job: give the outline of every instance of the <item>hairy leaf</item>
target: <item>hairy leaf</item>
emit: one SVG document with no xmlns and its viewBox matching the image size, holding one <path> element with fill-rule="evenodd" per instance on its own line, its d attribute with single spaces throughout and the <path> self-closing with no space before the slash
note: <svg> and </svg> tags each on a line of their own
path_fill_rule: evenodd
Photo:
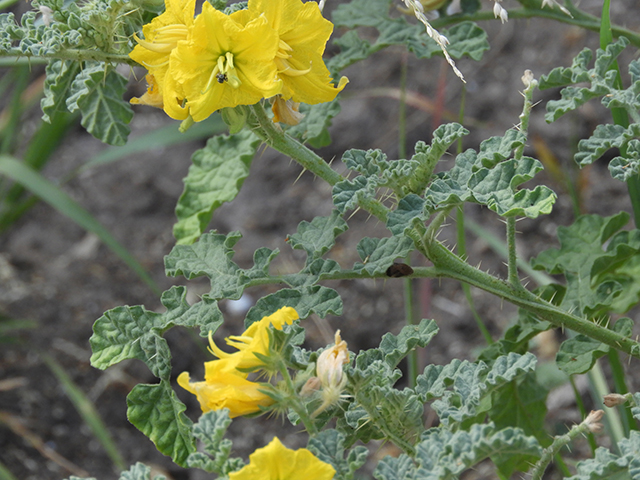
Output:
<svg viewBox="0 0 640 480">
<path fill-rule="evenodd" d="M 94 367 L 103 369 L 127 359 L 138 359 L 144 361 L 156 377 L 168 380 L 171 369 L 171 355 L 167 344 L 162 336 L 163 332 L 176 325 L 192 327 L 199 326 L 205 336 L 208 331 L 216 331 L 223 320 L 216 303 L 208 301 L 199 302 L 193 306 L 186 304 L 186 287 L 173 287 L 164 293 L 161 300 L 167 311 L 163 313 L 151 312 L 140 306 L 121 306 L 108 311 L 96 321 L 93 327 L 94 332 L 89 341 L 92 349 L 91 363 Z"/>
<path fill-rule="evenodd" d="M 365 271 L 371 275 L 382 274 L 390 267 L 397 258 L 405 258 L 414 248 L 414 243 L 410 238 L 402 236 L 393 236 L 385 238 L 374 238 L 364 237 L 358 244 L 356 248 L 363 263 L 356 263 L 353 268 L 356 271 Z"/>
<path fill-rule="evenodd" d="M 153 385 L 145 384 L 137 384 L 127 397 L 127 416 L 130 422 L 151 439 L 160 452 L 171 457 L 174 462 L 185 467 L 188 456 L 196 451 L 194 438 L 192 432 L 192 422 L 184 413 L 185 407 L 176 396 L 168 381 L 163 380 L 158 384 Z"/>
<path fill-rule="evenodd" d="M 342 300 L 336 291 L 330 288 L 318 285 L 294 289 L 282 289 L 274 293 L 261 298 L 248 312 L 245 321 L 245 328 L 253 323 L 285 306 L 291 307 L 295 309 L 301 319 L 306 318 L 312 314 L 316 314 L 322 318 L 329 314 L 338 315 L 342 315 Z"/>
<path fill-rule="evenodd" d="M 243 130 L 239 133 L 231 136 L 216 136 L 209 139 L 206 146 L 194 153 L 188 175 L 184 180 L 184 190 L 176 207 L 178 222 L 174 225 L 173 232 L 178 244 L 191 244 L 200 236 L 207 226 L 211 219 L 214 211 L 224 203 L 233 200 L 237 195 L 249 172 L 250 165 L 260 141 L 254 134 L 247 130 Z"/>
<path fill-rule="evenodd" d="M 357 446 L 351 450 L 345 459 L 345 437 L 339 432 L 333 429 L 325 430 L 314 436 L 310 437 L 307 448 L 320 460 L 333 466 L 336 471 L 335 478 L 341 480 L 348 480 L 353 479 L 355 471 L 365 463 L 369 452 L 365 446 Z"/>
<path fill-rule="evenodd" d="M 69 89 L 69 95 L 65 103 L 70 113 L 80 109 L 82 116 L 81 124 L 91 135 L 105 143 L 113 145 L 125 145 L 130 129 L 128 125 L 133 117 L 133 111 L 128 103 L 122 99 L 128 84 L 127 79 L 103 63 L 93 62 L 86 65 L 75 78 Z"/>
<path fill-rule="evenodd" d="M 295 249 L 301 249 L 307 251 L 307 265 L 308 265 L 325 254 L 334 246 L 336 237 L 346 231 L 348 227 L 346 222 L 342 217 L 338 210 L 333 210 L 330 216 L 326 217 L 316 217 L 310 222 L 302 221 L 299 225 L 296 233 L 287 237 L 287 242 Z"/>
<path fill-rule="evenodd" d="M 215 410 L 204 413 L 193 427 L 193 436 L 201 442 L 206 453 L 198 452 L 190 453 L 186 462 L 190 468 L 199 468 L 208 472 L 215 472 L 221 475 L 225 475 L 230 472 L 238 470 L 244 466 L 244 462 L 239 458 L 230 458 L 230 454 L 232 449 L 232 441 L 224 438 L 224 436 L 231 421 L 226 408 L 221 410 Z"/>
<path fill-rule="evenodd" d="M 622 439 L 619 443 L 620 455 L 615 454 L 603 447 L 598 448 L 595 453 L 595 458 L 584 460 L 577 464 L 577 474 L 568 478 L 567 480 L 598 480 L 611 478 L 612 479 L 630 479 L 634 480 L 640 477 L 640 432 L 632 430 L 627 438 Z"/>
<path fill-rule="evenodd" d="M 577 311 L 592 317 L 603 315 L 611 308 L 622 289 L 622 282 L 627 282 L 627 286 L 631 288 L 630 281 L 634 282 L 631 292 L 640 292 L 635 282 L 635 277 L 628 275 L 634 271 L 634 262 L 640 257 L 640 232 L 636 231 L 615 233 L 629 221 L 629 215 L 623 212 L 616 215 L 604 218 L 596 215 L 585 215 L 580 217 L 569 227 L 559 227 L 558 232 L 561 248 L 546 250 L 532 260 L 532 266 L 537 269 L 544 269 L 553 274 L 564 274 L 567 281 L 566 292 L 559 306 L 569 311 Z M 625 301 L 620 303 L 621 308 L 626 308 L 632 301 L 629 297 L 625 297 Z M 629 270 L 623 270 L 628 266 Z"/>
</svg>

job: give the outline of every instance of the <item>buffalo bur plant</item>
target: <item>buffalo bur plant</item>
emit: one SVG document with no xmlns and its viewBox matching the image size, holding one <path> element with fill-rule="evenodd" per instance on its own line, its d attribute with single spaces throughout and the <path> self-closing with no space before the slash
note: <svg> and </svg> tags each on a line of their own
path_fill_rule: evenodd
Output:
<svg viewBox="0 0 640 480">
<path fill-rule="evenodd" d="M 85 1 L 35 0 L 19 21 L 7 12 L 0 15 L 2 57 L 47 63 L 42 110 L 46 121 L 63 111 L 79 114 L 86 131 L 107 144 L 125 145 L 133 110 L 123 98 L 128 82 L 118 65 L 145 67 L 147 92 L 130 103 L 163 109 L 184 133 L 212 115 L 221 115 L 230 133 L 214 136 L 195 154 L 176 208 L 175 247 L 164 259 L 167 276 L 208 277 L 211 289 L 192 304 L 186 302 L 187 287 L 175 286 L 161 294 L 162 314 L 137 306 L 114 307 L 94 322 L 91 365 L 102 370 L 129 358 L 143 361 L 159 381 L 135 386 L 127 397 L 128 419 L 178 465 L 230 479 L 353 479 L 365 462 L 375 462 L 372 475 L 378 480 L 453 479 L 482 462 L 492 462 L 495 478 L 542 478 L 552 461 L 558 474 L 571 479 L 634 479 L 640 476 L 640 393 L 627 392 L 623 364 L 637 370 L 640 351 L 632 319 L 623 315 L 638 303 L 640 292 L 640 231 L 631 226 L 629 213 L 612 211 L 610 216 L 584 215 L 557 231 L 558 244 L 529 261 L 532 267 L 556 276 L 535 290 L 524 284 L 516 248 L 516 220 L 550 214 L 557 196 L 547 185 L 522 186 L 544 169 L 540 160 L 524 155 L 530 117 L 537 90 L 561 86 L 560 97 L 545 104 L 548 123 L 588 102 L 598 100 L 611 111 L 611 122 L 597 126 L 590 137 L 579 141 L 575 161 L 588 166 L 613 148 L 618 154 L 608 163 L 611 175 L 627 186 L 633 206 L 640 206 L 640 60 L 618 66 L 619 54 L 640 45 L 640 35 L 610 24 L 606 0 L 600 20 L 583 12 L 570 0 L 519 0 L 519 7 L 477 0 L 352 0 L 333 7 L 329 19 L 323 13 L 324 1 L 254 0 L 230 4 L 215 0 L 197 6 L 195 0 L 89 0 Z M 340 110 L 340 93 L 350 88 L 342 70 L 389 46 L 400 46 L 423 61 L 443 55 L 462 83 L 466 80 L 454 61 L 464 56 L 479 60 L 490 47 L 485 32 L 474 21 L 542 16 L 600 32 L 601 49 L 580 51 L 570 66 L 558 67 L 537 79 L 529 70 L 523 74 L 523 108 L 517 126 L 462 152 L 460 148 L 449 170 L 435 167 L 469 131 L 459 123 L 443 124 L 415 146 L 409 158 L 390 159 L 380 150 L 347 149 L 341 158 L 349 173 L 343 176 L 313 150 L 331 142 L 327 128 Z M 421 372 L 411 367 L 402 389 L 400 361 L 415 365 L 416 350 L 438 341 L 436 322 L 429 319 L 405 326 L 398 335 L 385 334 L 377 348 L 350 352 L 348 320 L 335 335 L 334 343 L 315 352 L 303 348 L 306 317 L 342 314 L 341 293 L 324 285 L 329 279 L 450 278 L 485 291 L 520 310 L 511 326 L 479 352 L 476 361 L 454 359 L 446 365 L 428 364 Z M 269 267 L 279 251 L 263 247 L 255 251 L 253 267 L 241 268 L 231 259 L 241 234 L 204 231 L 217 207 L 234 199 L 248 173 L 248 166 L 261 144 L 277 150 L 332 187 L 333 212 L 301 223 L 286 243 L 307 253 L 305 266 L 296 273 L 273 275 Z M 611 411 L 585 412 L 582 422 L 555 437 L 544 429 L 546 392 L 535 377 L 537 360 L 529 345 L 533 337 L 553 328 L 568 334 L 557 352 L 556 365 L 567 374 L 600 374 L 597 358 L 607 355 L 618 392 L 604 392 L 607 406 L 622 405 L 626 428 L 605 447 L 596 448 L 593 457 L 568 466 L 566 446 L 578 436 L 601 432 Z M 499 278 L 467 263 L 465 254 L 437 239 L 444 222 L 468 202 L 484 206 L 506 222 L 507 279 Z M 245 459 L 232 456 L 233 443 L 224 433 L 234 418 L 271 413 L 286 419 L 308 434 L 308 447 L 292 450 L 278 439 L 279 421 L 273 421 L 273 440 Z M 198 329 L 211 354 L 202 380 L 186 372 L 172 379 L 172 354 L 163 334 L 173 327 Z M 349 229 L 349 217 L 356 208 L 366 211 L 389 229 L 386 237 L 361 239 L 356 248 L 361 262 L 342 266 L 329 257 L 338 237 Z M 223 349 L 212 338 L 224 321 L 218 302 L 241 297 L 246 289 L 271 284 L 283 287 L 257 301 L 246 315 L 245 330 L 227 338 Z M 174 391 L 183 389 L 196 396 L 203 413 L 194 424 Z M 365 445 L 376 439 L 395 445 L 399 454 L 372 460 Z M 150 468 L 137 462 L 121 478 L 140 480 L 150 478 Z M 419 255 L 428 260 L 428 267 L 394 265 L 395 260 Z M 341 28 L 335 56 L 323 55 L 335 25 Z M 425 405 L 429 405 L 439 420 L 432 426 L 425 426 Z M 376 30 L 375 40 L 361 33 L 364 26 Z"/>
</svg>

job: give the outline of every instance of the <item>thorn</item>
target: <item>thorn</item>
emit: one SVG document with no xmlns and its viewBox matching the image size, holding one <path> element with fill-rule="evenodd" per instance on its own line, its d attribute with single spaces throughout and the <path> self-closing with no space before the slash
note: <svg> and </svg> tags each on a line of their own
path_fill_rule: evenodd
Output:
<svg viewBox="0 0 640 480">
<path fill-rule="evenodd" d="M 304 167 L 296 179 L 294 180 L 293 184 L 294 186 L 306 171 L 306 167 L 305 169 Z"/>
</svg>

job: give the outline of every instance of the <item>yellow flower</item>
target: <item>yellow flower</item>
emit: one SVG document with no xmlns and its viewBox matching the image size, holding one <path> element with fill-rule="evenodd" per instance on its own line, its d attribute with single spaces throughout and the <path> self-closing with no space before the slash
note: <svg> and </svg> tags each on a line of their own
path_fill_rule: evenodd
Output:
<svg viewBox="0 0 640 480">
<path fill-rule="evenodd" d="M 274 403 L 273 399 L 261 392 L 267 385 L 247 380 L 247 375 L 237 371 L 238 358 L 231 357 L 227 359 L 210 361 L 205 363 L 205 381 L 190 383 L 190 377 L 188 372 L 181 373 L 177 379 L 179 385 L 196 396 L 203 412 L 228 408 L 230 418 L 259 412 L 262 407 L 266 407 Z"/>
<path fill-rule="evenodd" d="M 195 121 L 202 121 L 220 108 L 255 104 L 263 98 L 273 96 L 281 90 L 282 86 L 277 77 L 277 68 L 273 60 L 278 49 L 278 35 L 268 24 L 264 16 L 258 17 L 243 25 L 236 21 L 237 13 L 228 16 L 217 10 L 205 1 L 201 13 L 195 20 L 189 40 L 178 44 L 171 56 L 171 75 L 184 90 L 189 111 Z"/>
<path fill-rule="evenodd" d="M 317 104 L 333 100 L 349 81 L 345 76 L 341 78 L 337 87 L 332 84 L 330 74 L 323 61 L 322 56 L 334 25 L 323 17 L 316 1 L 304 3 L 300 0 L 248 0 L 248 10 L 237 12 L 239 21 L 243 22 L 250 18 L 265 16 L 269 24 L 278 34 L 279 42 L 275 60 L 278 70 L 278 76 L 283 82 L 281 94 L 285 101 L 290 99 L 298 103 Z"/>
<path fill-rule="evenodd" d="M 291 307 L 282 307 L 270 316 L 265 317 L 249 326 L 241 336 L 231 336 L 225 339 L 226 343 L 239 351 L 231 354 L 223 351 L 216 346 L 212 339 L 210 334 L 209 338 L 210 342 L 210 351 L 216 356 L 221 359 L 227 359 L 233 357 L 238 358 L 237 368 L 242 370 L 253 368 L 263 365 L 262 361 L 254 354 L 268 355 L 269 349 L 269 341 L 268 330 L 270 325 L 273 325 L 275 329 L 281 330 L 285 324 L 290 324 L 299 317 L 296 311 Z"/>
<path fill-rule="evenodd" d="M 309 480 L 329 480 L 333 478 L 336 472 L 332 466 L 320 460 L 306 449 L 291 450 L 282 445 L 278 438 L 274 438 L 266 447 L 258 449 L 249 456 L 250 463 L 238 471 L 229 474 L 229 480 L 298 480 L 302 479 Z"/>
<path fill-rule="evenodd" d="M 146 68 L 154 79 L 154 83 L 149 83 L 149 91 L 155 91 L 154 104 L 147 103 L 145 96 L 136 99 L 132 103 L 145 104 L 164 107 L 167 114 L 177 119 L 185 119 L 189 112 L 183 108 L 184 94 L 171 76 L 167 74 L 169 70 L 171 54 L 175 49 L 180 41 L 186 41 L 189 37 L 189 33 L 194 21 L 195 0 L 165 0 L 165 12 L 153 19 L 150 23 L 143 26 L 144 39 L 135 38 L 138 43 L 129 56 L 135 61 Z M 158 105 L 157 100 L 160 95 L 162 96 L 163 104 Z"/>
</svg>

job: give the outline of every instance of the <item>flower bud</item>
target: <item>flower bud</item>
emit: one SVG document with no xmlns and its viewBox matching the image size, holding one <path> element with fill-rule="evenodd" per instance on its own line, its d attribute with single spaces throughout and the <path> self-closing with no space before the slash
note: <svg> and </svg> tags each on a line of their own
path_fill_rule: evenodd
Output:
<svg viewBox="0 0 640 480">
<path fill-rule="evenodd" d="M 604 400 L 603 401 L 604 405 L 610 408 L 616 406 L 624 404 L 627 400 L 627 397 L 623 395 L 615 393 L 613 393 L 604 396 Z"/>
<path fill-rule="evenodd" d="M 584 423 L 592 433 L 599 433 L 603 430 L 604 426 L 599 422 L 602 418 L 604 414 L 604 410 L 599 410 L 595 411 L 591 411 L 584 421 Z"/>
</svg>

